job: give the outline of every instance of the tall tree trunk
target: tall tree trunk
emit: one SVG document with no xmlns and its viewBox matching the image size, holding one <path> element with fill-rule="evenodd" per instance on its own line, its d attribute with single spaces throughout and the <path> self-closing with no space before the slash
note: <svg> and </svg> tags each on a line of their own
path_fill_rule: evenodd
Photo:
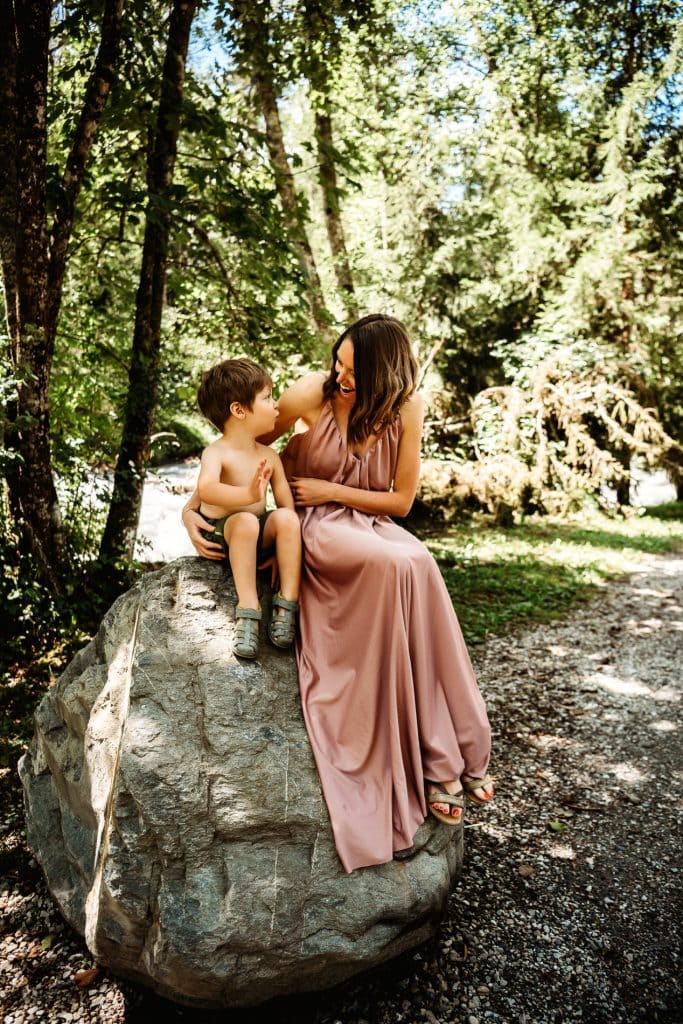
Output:
<svg viewBox="0 0 683 1024">
<path fill-rule="evenodd" d="M 3 170 L 0 180 L 0 257 L 2 264 L 8 333 L 11 340 L 15 338 L 17 326 L 16 244 L 17 222 L 17 175 L 16 156 L 17 134 L 17 44 L 13 0 L 0 0 L 0 22 L 5 28 L 0 34 L 0 166 Z"/>
<path fill-rule="evenodd" d="M 38 569 L 56 592 L 59 588 L 59 569 L 62 558 L 61 529 L 58 502 L 51 469 L 49 404 L 48 400 L 49 362 L 47 355 L 46 307 L 48 260 L 46 238 L 47 75 L 51 4 L 45 0 L 10 3 L 2 2 L 3 35 L 2 52 L 3 99 L 7 105 L 2 114 L 2 151 L 7 164 L 3 167 L 1 247 L 9 339 L 9 358 L 16 384 L 16 399 L 6 410 L 6 442 L 15 455 L 7 481 L 11 491 L 10 503 L 24 548 L 32 553 Z"/>
<path fill-rule="evenodd" d="M 121 444 L 115 472 L 113 493 L 99 556 L 105 563 L 133 556 L 158 390 L 162 313 L 164 302 L 170 226 L 170 202 L 179 130 L 187 53 L 196 0 L 173 0 L 155 133 L 147 173 L 149 195 L 139 284 L 136 300 L 136 311 L 126 410 Z"/>
<path fill-rule="evenodd" d="M 617 504 L 621 507 L 625 507 L 630 506 L 631 502 L 630 498 L 631 478 L 630 466 L 632 453 L 630 449 L 624 445 L 619 445 L 616 449 L 614 453 L 617 460 L 623 468 L 623 474 L 621 478 L 617 480 L 615 488 Z"/>
<path fill-rule="evenodd" d="M 0 180 L 0 260 L 2 268 L 8 339 L 8 372 L 15 367 L 14 351 L 17 335 L 16 241 L 17 231 L 17 178 L 16 155 L 17 129 L 17 53 L 13 3 L 9 0 L 0 0 L 0 24 L 6 26 L 6 31 L 0 32 L 0 167 L 4 168 Z M 12 519 L 18 524 L 21 519 L 21 508 L 19 502 L 20 485 L 16 421 L 17 417 L 17 401 L 7 397 L 0 421 L 0 442 L 11 455 L 5 466 L 6 489 Z"/>
<path fill-rule="evenodd" d="M 323 193 L 326 227 L 338 285 L 343 297 L 349 316 L 355 320 L 358 316 L 358 311 L 339 204 L 339 189 L 337 179 L 332 125 L 328 98 L 325 97 L 323 110 L 315 110 L 315 121 L 319 168 L 319 178 Z"/>
<path fill-rule="evenodd" d="M 55 593 L 66 568 L 59 506 L 52 473 L 48 390 L 69 238 L 72 231 L 75 207 L 102 109 L 108 95 L 118 48 L 123 0 L 106 0 L 100 45 L 62 183 L 62 188 L 48 247 L 46 217 L 47 80 L 51 3 L 46 0 L 0 0 L 0 16 L 3 29 L 0 45 L 0 158 L 4 171 L 0 188 L 0 252 L 6 301 L 10 364 L 16 381 L 16 398 L 4 407 L 5 444 L 13 454 L 7 475 L 11 511 L 26 550 L 31 552 L 40 571 Z"/>
<path fill-rule="evenodd" d="M 321 284 L 313 252 L 305 230 L 303 212 L 286 151 L 276 95 L 271 75 L 266 67 L 259 67 L 252 76 L 266 125 L 266 139 L 279 197 L 294 250 L 297 256 L 306 287 L 306 294 L 311 316 L 316 328 L 324 338 L 330 340 L 332 335 L 330 315 L 326 309 L 322 293 Z"/>
<path fill-rule="evenodd" d="M 297 191 L 285 146 L 270 55 L 271 29 L 269 22 L 270 3 L 266 0 L 233 0 L 232 9 L 239 29 L 240 49 L 239 59 L 246 73 L 250 75 L 266 127 L 266 142 L 287 230 L 300 267 L 311 319 L 314 327 L 325 340 L 331 340 L 333 333 L 331 328 L 332 318 L 326 309 L 315 259 L 305 227 L 306 215 L 304 203 Z"/>
</svg>

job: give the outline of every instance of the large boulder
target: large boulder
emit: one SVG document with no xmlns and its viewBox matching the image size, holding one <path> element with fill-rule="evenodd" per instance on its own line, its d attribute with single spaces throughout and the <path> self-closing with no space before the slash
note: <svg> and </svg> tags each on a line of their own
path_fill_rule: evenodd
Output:
<svg viewBox="0 0 683 1024">
<path fill-rule="evenodd" d="M 462 862 L 462 830 L 443 827 L 430 818 L 419 830 L 411 858 L 345 874 L 338 859 L 301 712 L 294 655 L 271 648 L 263 639 L 258 660 L 249 664 L 233 656 L 235 590 L 221 565 L 185 557 L 144 578 L 112 606 L 93 641 L 79 653 L 37 709 L 35 739 L 19 766 L 25 792 L 29 843 L 44 870 L 49 887 L 67 920 L 84 936 L 93 955 L 117 973 L 180 1003 L 210 1007 L 248 1005 L 279 995 L 330 986 L 424 941 L 436 926 Z"/>
</svg>

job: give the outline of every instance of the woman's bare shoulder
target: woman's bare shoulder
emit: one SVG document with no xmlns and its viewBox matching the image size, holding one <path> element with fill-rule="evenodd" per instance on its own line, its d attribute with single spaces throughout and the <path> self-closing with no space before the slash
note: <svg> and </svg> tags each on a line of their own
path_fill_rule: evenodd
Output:
<svg viewBox="0 0 683 1024">
<path fill-rule="evenodd" d="M 324 371 L 317 371 L 305 375 L 288 388 L 279 401 L 280 409 L 285 404 L 288 411 L 296 412 L 297 418 L 301 417 L 305 419 L 312 415 L 315 417 L 323 403 L 323 385 L 327 375 Z"/>
<path fill-rule="evenodd" d="M 278 416 L 274 430 L 270 433 L 259 438 L 262 443 L 269 444 L 284 434 L 301 419 L 309 429 L 319 416 L 323 403 L 323 384 L 327 374 L 323 372 L 314 372 L 306 374 L 283 392 L 278 399 Z"/>
<path fill-rule="evenodd" d="M 411 423 L 417 423 L 421 424 L 424 416 L 425 406 L 425 399 L 423 394 L 417 391 L 408 397 L 401 407 L 401 418 L 405 426 Z"/>
<path fill-rule="evenodd" d="M 289 390 L 290 392 L 295 390 L 299 393 L 311 396 L 322 401 L 323 393 L 323 385 L 328 375 L 326 371 L 314 371 L 306 374 L 293 384 Z"/>
</svg>

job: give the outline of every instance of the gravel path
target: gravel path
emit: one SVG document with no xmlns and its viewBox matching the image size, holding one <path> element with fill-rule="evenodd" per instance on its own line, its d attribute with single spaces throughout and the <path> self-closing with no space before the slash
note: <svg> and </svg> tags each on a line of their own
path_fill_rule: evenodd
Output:
<svg viewBox="0 0 683 1024">
<path fill-rule="evenodd" d="M 296 1024 L 539 1024 L 575 1021 L 610 1024 L 682 1021 L 680 947 L 681 756 L 677 716 L 683 657 L 683 558 L 651 558 L 634 565 L 634 575 L 606 587 L 602 597 L 561 621 L 492 640 L 473 655 L 494 728 L 495 762 L 499 793 L 495 806 L 467 811 L 465 869 L 437 938 L 424 947 L 335 990 L 296 998 L 251 1011 L 198 1012 L 166 1003 L 93 967 L 83 941 L 61 922 L 46 893 L 38 869 L 23 845 L 20 795 L 15 773 L 1 777 L 0 990 L 6 1024 L 34 1021 L 121 1024 L 148 1021 L 155 1010 L 164 1021 L 251 1023 L 264 1020 Z"/>
</svg>

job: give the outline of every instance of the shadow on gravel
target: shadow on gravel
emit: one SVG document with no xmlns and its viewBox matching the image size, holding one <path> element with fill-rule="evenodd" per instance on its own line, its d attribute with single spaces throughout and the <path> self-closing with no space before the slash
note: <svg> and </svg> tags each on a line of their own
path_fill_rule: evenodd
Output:
<svg viewBox="0 0 683 1024">
<path fill-rule="evenodd" d="M 378 1006 L 394 997 L 397 989 L 411 977 L 415 969 L 415 950 L 391 961 L 335 988 L 272 1000 L 249 1008 L 214 1010 L 204 1010 L 180 1006 L 139 988 L 120 983 L 125 999 L 125 1024 L 149 1024 L 149 1020 L 184 1021 L 188 1024 L 262 1024 L 267 1021 L 283 1024 L 326 1024 L 337 1019 L 337 1012 L 343 1013 L 346 1020 L 377 1021 L 376 1010 Z M 417 953 L 427 959 L 438 953 L 438 936 L 417 949 Z M 414 993 L 410 1004 L 415 1008 Z M 432 1005 L 425 1000 L 425 1006 Z"/>
</svg>

